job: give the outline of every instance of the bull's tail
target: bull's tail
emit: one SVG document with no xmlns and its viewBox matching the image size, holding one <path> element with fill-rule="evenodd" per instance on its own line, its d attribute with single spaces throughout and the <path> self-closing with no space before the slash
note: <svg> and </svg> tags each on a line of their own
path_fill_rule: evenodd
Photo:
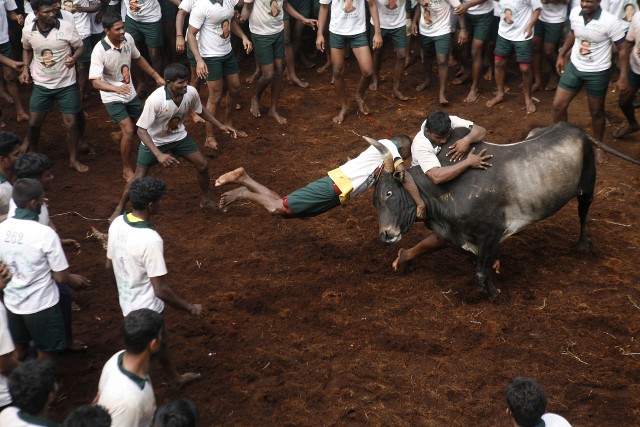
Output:
<svg viewBox="0 0 640 427">
<path fill-rule="evenodd" d="M 640 161 L 628 156 L 621 152 L 610 147 L 603 143 L 598 141 L 590 135 L 586 133 L 586 136 L 591 143 L 598 148 L 602 149 L 604 151 L 620 158 L 627 161 L 640 166 Z"/>
</svg>

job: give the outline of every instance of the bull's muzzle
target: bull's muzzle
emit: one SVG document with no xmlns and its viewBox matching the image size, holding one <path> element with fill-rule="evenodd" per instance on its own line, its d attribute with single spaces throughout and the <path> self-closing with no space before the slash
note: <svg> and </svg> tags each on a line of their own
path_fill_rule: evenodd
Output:
<svg viewBox="0 0 640 427">
<path fill-rule="evenodd" d="M 400 233 L 392 231 L 387 230 L 383 230 L 380 234 L 380 238 L 383 242 L 388 243 L 394 243 L 400 240 L 402 236 Z"/>
</svg>

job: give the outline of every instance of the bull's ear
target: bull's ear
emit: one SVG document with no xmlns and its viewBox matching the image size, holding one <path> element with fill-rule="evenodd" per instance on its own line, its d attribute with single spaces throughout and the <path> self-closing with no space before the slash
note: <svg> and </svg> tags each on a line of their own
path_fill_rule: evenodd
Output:
<svg viewBox="0 0 640 427">
<path fill-rule="evenodd" d="M 393 178 L 398 181 L 402 183 L 404 180 L 404 175 L 405 171 L 403 170 L 396 170 L 393 174 Z"/>
</svg>

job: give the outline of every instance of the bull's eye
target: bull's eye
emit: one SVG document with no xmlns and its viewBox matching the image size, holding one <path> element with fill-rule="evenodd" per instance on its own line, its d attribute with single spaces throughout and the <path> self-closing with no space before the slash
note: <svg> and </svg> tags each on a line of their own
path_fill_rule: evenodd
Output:
<svg viewBox="0 0 640 427">
<path fill-rule="evenodd" d="M 391 197 L 393 193 L 392 192 L 390 189 L 388 192 L 387 190 L 386 197 L 387 199 Z"/>
</svg>

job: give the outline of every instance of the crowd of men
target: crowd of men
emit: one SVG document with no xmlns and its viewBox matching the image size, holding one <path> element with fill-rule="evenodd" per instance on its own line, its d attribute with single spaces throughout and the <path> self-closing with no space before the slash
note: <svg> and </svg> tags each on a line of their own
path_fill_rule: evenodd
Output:
<svg viewBox="0 0 640 427">
<path fill-rule="evenodd" d="M 414 138 L 399 136 L 371 142 L 373 147 L 319 179 L 284 197 L 252 179 L 242 167 L 218 177 L 215 186 L 238 185 L 217 203 L 211 200 L 208 162 L 184 126 L 185 118 L 207 122 L 205 146 L 215 150 L 217 130 L 242 138 L 248 135 L 234 126 L 240 88 L 238 54 L 254 52 L 256 71 L 249 79 L 256 85 L 249 111 L 260 118 L 262 96 L 268 87 L 271 93 L 267 115 L 280 125 L 288 123 L 278 108 L 285 68 L 291 81 L 304 89 L 309 85 L 296 75 L 295 67 L 310 62 L 299 42 L 305 26 L 315 33 L 317 50 L 326 52 L 341 110 L 332 120 L 339 125 L 347 119 L 350 104 L 344 77 L 347 48 L 357 60 L 361 73 L 354 96 L 360 114 L 371 114 L 364 97 L 367 90 L 378 90 L 385 46 L 394 48 L 392 96 L 402 102 L 409 100 L 400 77 L 411 59 L 411 39 L 417 36 L 423 55 L 424 79 L 414 90 L 423 91 L 431 85 L 433 58 L 437 62 L 439 104 L 448 106 L 446 91 L 451 60 L 461 64 L 453 84 L 470 84 L 465 104 L 479 100 L 479 81 L 486 72 L 495 77 L 496 93 L 485 105 L 491 107 L 506 100 L 505 70 L 512 55 L 521 73 L 525 112 L 536 113 L 532 91 L 554 90 L 554 121 L 568 121 L 567 107 L 584 85 L 597 140 L 604 140 L 604 104 L 616 53 L 619 70 L 620 107 L 629 123 L 615 134 L 618 138 L 640 130 L 632 105 L 640 83 L 640 51 L 635 44 L 640 34 L 640 19 L 635 1 L 584 0 L 570 5 L 567 0 L 352 0 L 182 0 L 68 0 L 35 0 L 19 5 L 13 0 L 4 0 L 0 20 L 0 62 L 3 66 L 0 96 L 13 102 L 17 121 L 29 121 L 25 137 L 0 131 L 0 236 L 0 283 L 4 289 L 0 316 L 0 425 L 22 426 L 49 425 L 47 410 L 59 387 L 53 356 L 67 349 L 81 350 L 87 346 L 72 337 L 72 288 L 88 283 L 85 277 L 69 272 L 63 246 L 78 247 L 73 239 L 61 239 L 49 217 L 45 195 L 51 184 L 52 163 L 38 146 L 42 126 L 56 103 L 63 117 L 71 169 L 84 173 L 89 169 L 77 159 L 88 119 L 83 110 L 89 83 L 99 92 L 107 113 L 120 129 L 111 136 L 120 148 L 125 189 L 111 219 L 107 253 L 118 287 L 125 347 L 105 362 L 94 403 L 77 409 L 66 419 L 64 426 L 188 426 L 196 424 L 199 413 L 191 401 L 180 400 L 158 408 L 148 373 L 155 354 L 172 382 L 178 386 L 197 380 L 199 373 L 179 373 L 171 361 L 163 315 L 165 304 L 194 316 L 202 316 L 202 306 L 179 297 L 168 284 L 162 239 L 150 220 L 159 212 L 166 185 L 148 174 L 153 165 L 174 166 L 183 157 L 195 168 L 201 207 L 226 209 L 237 200 L 248 199 L 283 217 L 316 216 L 344 203 L 372 186 L 383 159 L 376 144 L 390 152 L 396 171 L 408 157 L 436 184 L 452 180 L 469 169 L 490 168 L 491 154 L 468 149 L 486 136 L 484 127 L 437 110 L 428 116 Z M 567 421 L 546 411 L 544 391 L 530 378 L 516 378 L 507 386 L 507 404 L 516 426 L 567 426 Z M 445 246 L 444 238 L 433 232 L 421 243 L 399 255 L 392 267 Z M 428 215 L 409 173 L 403 182 L 416 204 L 416 218 Z M 9 40 L 8 19 L 21 26 L 20 58 Z M 469 128 L 469 135 L 450 146 L 445 146 L 454 127 Z M 21 103 L 18 84 L 32 87 L 27 110 Z M 437 154 L 444 146 L 456 164 L 441 167 Z M 201 80 L 206 82 L 208 98 L 203 104 L 198 89 Z M 184 52 L 191 70 L 179 61 Z M 606 162 L 604 153 L 597 151 L 598 162 Z"/>
</svg>

